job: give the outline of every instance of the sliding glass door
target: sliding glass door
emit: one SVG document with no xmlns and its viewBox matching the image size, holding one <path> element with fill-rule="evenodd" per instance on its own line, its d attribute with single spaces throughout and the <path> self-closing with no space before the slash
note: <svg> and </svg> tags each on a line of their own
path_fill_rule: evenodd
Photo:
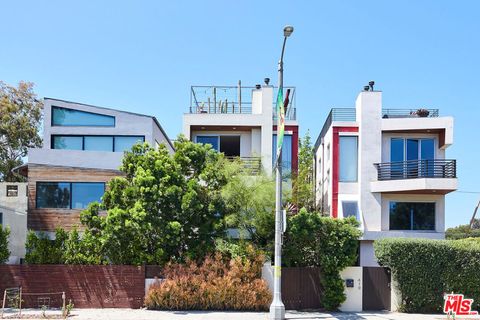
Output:
<svg viewBox="0 0 480 320">
<path fill-rule="evenodd" d="M 434 176 L 433 160 L 435 159 L 435 140 L 430 138 L 424 139 L 391 138 L 390 156 L 391 166 L 391 178 L 413 178 L 421 176 Z"/>
</svg>

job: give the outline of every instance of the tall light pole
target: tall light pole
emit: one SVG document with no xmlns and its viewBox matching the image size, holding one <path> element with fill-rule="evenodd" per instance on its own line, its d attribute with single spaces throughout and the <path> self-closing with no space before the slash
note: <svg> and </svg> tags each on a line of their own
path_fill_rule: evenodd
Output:
<svg viewBox="0 0 480 320">
<path fill-rule="evenodd" d="M 270 306 L 270 311 L 269 318 L 272 320 L 283 320 L 285 317 L 285 307 L 282 301 L 281 294 L 281 253 L 283 225 L 282 221 L 283 217 L 282 210 L 282 153 L 280 149 L 276 163 L 276 195 L 275 218 L 275 246 L 274 269 L 274 291 L 273 300 Z M 283 60 L 286 42 L 288 37 L 293 33 L 294 28 L 291 26 L 284 26 L 284 39 L 280 59 L 278 65 L 278 75 L 279 79 L 278 90 L 283 90 Z M 278 122 L 277 129 L 277 143 L 279 140 L 279 136 L 281 121 L 285 121 L 278 112 L 277 115 Z"/>
</svg>

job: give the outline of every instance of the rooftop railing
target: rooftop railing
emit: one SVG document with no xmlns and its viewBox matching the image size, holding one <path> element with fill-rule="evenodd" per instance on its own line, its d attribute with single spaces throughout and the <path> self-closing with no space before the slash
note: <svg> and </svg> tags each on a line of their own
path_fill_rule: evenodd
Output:
<svg viewBox="0 0 480 320">
<path fill-rule="evenodd" d="M 192 86 L 191 89 L 189 113 L 198 114 L 252 114 L 252 91 L 256 87 L 242 86 Z M 287 90 L 290 89 L 289 105 L 288 105 L 285 118 L 288 120 L 296 120 L 296 99 L 295 95 L 296 91 L 295 87 L 284 87 L 284 95 Z M 278 87 L 274 87 L 273 98 L 273 105 L 274 119 L 276 119 L 275 109 Z"/>
<path fill-rule="evenodd" d="M 332 108 L 326 120 L 319 136 L 319 138 L 324 136 L 330 127 L 333 121 L 356 121 L 356 109 L 354 108 Z"/>
<path fill-rule="evenodd" d="M 382 109 L 382 118 L 410 118 L 435 117 L 439 117 L 439 109 L 392 109 L 386 108 L 388 109 Z"/>
</svg>

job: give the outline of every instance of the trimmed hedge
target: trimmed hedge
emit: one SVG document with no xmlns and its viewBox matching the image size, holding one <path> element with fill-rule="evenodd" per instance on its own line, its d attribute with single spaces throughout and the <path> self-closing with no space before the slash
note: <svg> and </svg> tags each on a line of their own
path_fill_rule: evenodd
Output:
<svg viewBox="0 0 480 320">
<path fill-rule="evenodd" d="M 405 312 L 418 313 L 441 312 L 444 304 L 443 293 L 463 293 L 465 297 L 474 299 L 473 309 L 478 310 L 480 306 L 480 239 L 444 240 L 390 238 L 379 240 L 374 243 L 375 254 L 380 264 L 391 269 L 393 278 L 397 281 L 397 289 L 401 292 L 400 311 Z"/>
</svg>

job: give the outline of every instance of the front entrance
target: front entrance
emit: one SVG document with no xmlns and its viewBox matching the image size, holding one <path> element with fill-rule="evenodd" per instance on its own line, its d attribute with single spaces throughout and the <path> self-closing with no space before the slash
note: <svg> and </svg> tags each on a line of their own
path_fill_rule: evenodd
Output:
<svg viewBox="0 0 480 320">
<path fill-rule="evenodd" d="M 319 309 L 321 306 L 321 297 L 322 293 L 321 284 L 320 268 L 316 267 L 286 267 L 282 269 L 282 282 L 281 287 L 282 295 L 282 299 L 286 309 L 288 310 Z"/>
<path fill-rule="evenodd" d="M 381 267 L 363 267 L 363 310 L 386 310 L 391 311 L 391 275 L 389 269 Z"/>
</svg>

